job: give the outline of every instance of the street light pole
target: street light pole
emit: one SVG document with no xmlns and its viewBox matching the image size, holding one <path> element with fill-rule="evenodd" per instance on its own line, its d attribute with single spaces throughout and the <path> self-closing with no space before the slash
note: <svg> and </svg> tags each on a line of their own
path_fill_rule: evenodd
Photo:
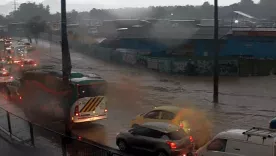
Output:
<svg viewBox="0 0 276 156">
<path fill-rule="evenodd" d="M 213 101 L 214 103 L 218 103 L 219 99 L 218 95 L 219 93 L 219 66 L 218 57 L 220 48 L 219 37 L 218 39 L 219 29 L 218 12 L 218 0 L 214 0 L 214 63 L 213 82 L 214 80 L 213 85 Z"/>
<path fill-rule="evenodd" d="M 63 80 L 64 86 L 66 90 L 69 90 L 69 77 L 71 74 L 71 67 L 72 69 L 68 42 L 67 35 L 67 28 L 66 9 L 66 0 L 61 0 L 61 40 L 62 58 L 62 64 Z M 63 102 L 65 122 L 65 133 L 67 136 L 71 136 L 70 116 L 70 114 L 69 96 L 67 95 L 66 95 Z"/>
</svg>

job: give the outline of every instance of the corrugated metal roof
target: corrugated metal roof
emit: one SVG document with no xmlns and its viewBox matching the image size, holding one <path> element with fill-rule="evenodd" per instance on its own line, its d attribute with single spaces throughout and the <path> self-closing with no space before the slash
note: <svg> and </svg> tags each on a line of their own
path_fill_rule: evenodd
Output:
<svg viewBox="0 0 276 156">
<path fill-rule="evenodd" d="M 254 19 L 256 18 L 252 16 L 247 14 L 240 11 L 234 11 L 234 13 L 238 14 L 247 18 Z"/>
</svg>

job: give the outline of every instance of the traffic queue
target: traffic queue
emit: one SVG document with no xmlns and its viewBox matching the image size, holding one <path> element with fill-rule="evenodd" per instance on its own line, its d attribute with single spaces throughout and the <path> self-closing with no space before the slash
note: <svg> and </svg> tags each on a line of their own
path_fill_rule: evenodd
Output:
<svg viewBox="0 0 276 156">
<path fill-rule="evenodd" d="M 156 156 L 227 156 L 276 156 L 276 119 L 272 120 L 270 127 L 266 128 L 254 127 L 250 129 L 234 129 L 223 131 L 212 138 L 211 125 L 205 116 L 200 116 L 196 110 L 178 107 L 169 105 L 171 106 L 161 106 L 152 108 L 152 110 L 139 114 L 131 120 L 129 129 L 118 133 L 116 137 L 116 144 L 121 151 L 132 153 L 137 150 L 143 153 L 149 153 Z M 15 78 L 11 73 L 24 71 L 38 68 L 38 64 L 35 60 L 28 58 L 28 48 L 32 48 L 31 44 L 20 41 L 15 45 L 10 38 L 0 39 L 0 41 L 3 41 L 5 49 L 1 49 L 0 82 L 8 94 L 10 98 L 15 97 L 19 101 L 23 98 L 14 85 L 20 84 L 19 80 Z M 77 90 L 75 96 L 81 99 L 75 101 L 72 113 L 72 123 L 89 122 L 107 118 L 106 99 L 102 96 L 97 96 L 97 98 L 87 98 L 87 94 L 92 95 L 89 91 L 91 86 L 84 85 L 80 85 L 81 80 L 86 82 L 97 79 L 97 83 L 103 80 L 95 75 L 81 75 L 78 73 L 71 73 L 72 82 L 76 81 Z M 58 75 L 56 72 L 54 75 Z"/>
<path fill-rule="evenodd" d="M 31 59 L 29 59 L 27 55 L 28 51 L 28 49 L 30 46 L 29 44 L 22 46 L 16 43 L 20 43 L 23 41 L 13 41 L 11 37 L 7 37 L 5 38 L 1 38 L 0 41 L 0 68 L 0 83 L 3 84 L 9 83 L 14 80 L 14 76 L 18 73 L 19 73 L 27 69 L 36 68 L 37 64 L 35 60 Z"/>
</svg>

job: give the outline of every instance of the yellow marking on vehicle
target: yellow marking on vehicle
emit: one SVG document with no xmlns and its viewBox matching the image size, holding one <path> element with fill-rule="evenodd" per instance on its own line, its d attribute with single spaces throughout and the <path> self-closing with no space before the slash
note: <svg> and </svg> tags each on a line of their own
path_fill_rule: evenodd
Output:
<svg viewBox="0 0 276 156">
<path fill-rule="evenodd" d="M 89 111 L 95 111 L 95 110 L 102 101 L 104 97 L 98 97 L 97 101 L 94 103 L 93 107 L 91 107 Z"/>
<path fill-rule="evenodd" d="M 90 105 L 88 104 L 96 98 L 90 98 L 85 105 L 80 111 L 81 112 L 85 112 L 85 111 Z"/>
</svg>

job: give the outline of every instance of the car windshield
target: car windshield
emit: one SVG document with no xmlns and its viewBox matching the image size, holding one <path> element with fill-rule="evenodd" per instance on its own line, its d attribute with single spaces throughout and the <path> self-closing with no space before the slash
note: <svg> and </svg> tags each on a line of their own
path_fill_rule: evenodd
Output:
<svg viewBox="0 0 276 156">
<path fill-rule="evenodd" d="M 84 85 L 80 85 L 78 88 L 78 92 L 79 98 L 88 97 L 101 96 L 105 95 L 107 87 L 105 83 L 103 83 L 101 84 Z"/>
<path fill-rule="evenodd" d="M 188 135 L 183 131 L 185 130 L 180 129 L 179 130 L 172 132 L 171 132 L 167 134 L 169 138 L 169 139 L 174 140 L 180 140 L 184 137 Z"/>
</svg>

